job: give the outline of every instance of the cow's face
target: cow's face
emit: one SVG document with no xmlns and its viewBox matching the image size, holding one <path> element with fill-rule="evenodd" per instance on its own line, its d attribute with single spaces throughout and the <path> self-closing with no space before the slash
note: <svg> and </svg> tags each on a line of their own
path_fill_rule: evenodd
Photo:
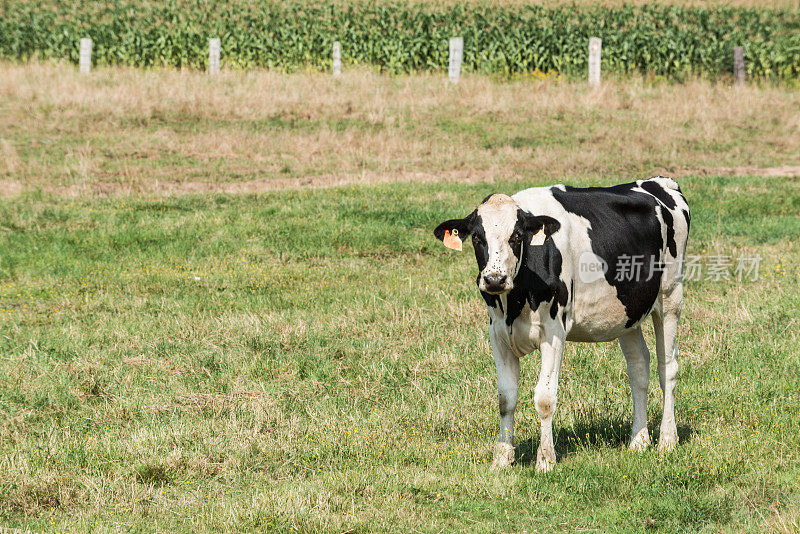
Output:
<svg viewBox="0 0 800 534">
<path fill-rule="evenodd" d="M 471 234 L 479 271 L 477 283 L 480 290 L 492 294 L 503 294 L 513 289 L 515 279 L 524 260 L 526 247 L 543 245 L 548 236 L 557 231 L 560 225 L 555 219 L 545 216 L 535 216 L 522 210 L 511 197 L 501 194 L 494 194 L 486 198 L 482 204 L 466 218 L 449 220 L 438 226 L 434 231 L 435 236 L 451 248 L 460 248 L 460 242 L 466 240 Z M 460 240 L 455 242 L 453 235 Z"/>
</svg>

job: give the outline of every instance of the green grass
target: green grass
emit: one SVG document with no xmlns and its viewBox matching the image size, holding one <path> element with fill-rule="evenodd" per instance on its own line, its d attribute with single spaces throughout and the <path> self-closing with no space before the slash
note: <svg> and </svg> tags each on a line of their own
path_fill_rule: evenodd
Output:
<svg viewBox="0 0 800 534">
<path fill-rule="evenodd" d="M 525 358 L 518 421 L 517 465 L 506 473 L 488 470 L 498 421 L 494 369 L 489 350 L 484 307 L 473 283 L 475 268 L 470 245 L 460 255 L 442 248 L 430 233 L 436 222 L 465 213 L 490 191 L 514 191 L 532 183 L 458 184 L 400 184 L 231 196 L 222 195 L 74 200 L 32 192 L 0 203 L 0 524 L 46 531 L 126 530 L 227 531 L 494 531 L 797 530 L 800 513 L 800 363 L 796 313 L 800 302 L 800 179 L 692 177 L 680 181 L 693 210 L 690 253 L 764 256 L 759 282 L 688 282 L 679 342 L 682 351 L 676 411 L 681 442 L 673 454 L 627 452 L 631 399 L 622 356 L 616 343 L 568 345 L 555 424 L 559 463 L 551 474 L 537 475 L 531 463 L 540 437 L 532 400 L 539 355 Z M 660 414 L 658 382 L 653 370 L 648 411 L 650 432 L 657 431 Z"/>
</svg>

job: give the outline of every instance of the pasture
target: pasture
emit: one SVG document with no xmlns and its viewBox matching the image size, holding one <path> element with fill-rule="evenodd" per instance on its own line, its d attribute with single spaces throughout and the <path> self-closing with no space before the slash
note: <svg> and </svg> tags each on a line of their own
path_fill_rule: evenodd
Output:
<svg viewBox="0 0 800 534">
<path fill-rule="evenodd" d="M 800 294 L 800 92 L 774 85 L 735 88 L 698 79 L 681 85 L 640 79 L 609 80 L 596 90 L 560 78 L 504 80 L 465 75 L 458 87 L 445 85 L 442 75 L 386 76 L 359 70 L 334 81 L 326 75 L 228 72 L 215 79 L 186 71 L 103 69 L 81 78 L 68 66 L 0 64 L 0 525 L 38 531 L 514 531 L 797 531 L 800 526 L 800 350 L 797 313 Z M 676 414 L 681 443 L 671 454 L 627 452 L 631 405 L 624 360 L 616 343 L 567 345 L 555 419 L 557 467 L 544 476 L 532 469 L 539 433 L 532 391 L 538 372 L 538 355 L 524 359 L 517 422 L 517 465 L 505 472 L 489 470 L 498 421 L 495 376 L 470 244 L 461 254 L 444 249 L 430 231 L 444 219 L 466 215 L 487 193 L 561 182 L 577 185 L 609 185 L 661 173 L 675 176 L 694 211 L 688 249 L 706 266 L 717 256 L 761 258 L 758 279 L 687 281 L 679 341 L 681 351 Z M 648 427 L 657 439 L 660 390 L 652 361 Z"/>
</svg>

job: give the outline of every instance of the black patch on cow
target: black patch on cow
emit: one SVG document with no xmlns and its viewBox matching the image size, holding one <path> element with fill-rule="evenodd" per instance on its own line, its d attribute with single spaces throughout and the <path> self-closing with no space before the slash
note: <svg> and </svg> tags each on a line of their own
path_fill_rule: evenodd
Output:
<svg viewBox="0 0 800 534">
<path fill-rule="evenodd" d="M 598 187 L 582 188 L 566 187 L 563 191 L 556 187 L 550 188 L 554 198 L 568 211 L 586 219 L 592 224 L 588 231 L 593 253 L 603 259 L 609 267 L 605 275 L 606 281 L 617 289 L 618 298 L 625 308 L 628 319 L 625 327 L 630 327 L 642 319 L 652 307 L 658 295 L 662 273 L 658 266 L 664 244 L 661 232 L 661 224 L 656 215 L 657 199 L 649 194 L 633 190 L 638 184 L 632 183 L 603 188 Z M 641 264 L 639 276 L 616 276 L 620 266 L 625 275 L 625 257 L 631 263 L 634 256 Z"/>
<path fill-rule="evenodd" d="M 501 313 L 504 313 L 502 301 L 498 295 L 491 294 L 480 290 L 481 295 L 488 307 L 499 307 Z"/>
<path fill-rule="evenodd" d="M 660 210 L 666 229 L 667 246 L 672 257 L 677 257 L 677 246 L 675 240 L 674 220 L 671 211 L 662 206 Z"/>
<path fill-rule="evenodd" d="M 535 311 L 544 302 L 553 301 L 550 311 L 551 318 L 555 318 L 558 311 L 558 305 L 565 306 L 567 302 L 568 292 L 566 285 L 560 278 L 562 267 L 562 256 L 547 230 L 556 231 L 560 225 L 555 220 L 548 217 L 535 217 L 519 209 L 515 230 L 522 233 L 524 242 L 529 243 L 535 234 L 544 226 L 547 237 L 542 245 L 524 247 L 523 259 L 514 282 L 513 289 L 508 293 L 507 302 L 506 323 L 509 327 L 520 314 L 526 303 Z M 516 249 L 515 254 L 520 254 Z"/>
<path fill-rule="evenodd" d="M 485 233 L 481 216 L 476 214 L 475 217 L 475 221 L 471 234 L 474 251 L 479 269 L 479 274 L 486 267 L 489 257 Z"/>
<path fill-rule="evenodd" d="M 557 220 L 551 217 L 542 215 L 538 216 L 528 214 L 525 210 L 517 209 L 517 222 L 515 228 L 517 231 L 529 233 L 531 237 L 536 234 L 541 230 L 543 230 L 547 238 L 560 229 L 561 223 Z"/>
<path fill-rule="evenodd" d="M 691 220 L 691 216 L 689 211 L 685 209 L 682 209 L 681 211 L 687 224 L 687 231 L 689 227 Z"/>
<path fill-rule="evenodd" d="M 562 312 L 562 323 L 565 330 L 566 328 L 566 311 Z"/>
<path fill-rule="evenodd" d="M 676 208 L 676 203 L 673 197 L 660 185 L 654 181 L 646 180 L 641 183 L 641 188 L 654 196 L 664 204 L 667 208 L 672 209 Z"/>
</svg>

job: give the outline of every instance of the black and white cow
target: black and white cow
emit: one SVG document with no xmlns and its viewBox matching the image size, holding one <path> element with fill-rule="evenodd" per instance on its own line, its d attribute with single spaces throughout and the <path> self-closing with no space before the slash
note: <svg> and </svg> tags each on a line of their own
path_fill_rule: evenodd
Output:
<svg viewBox="0 0 800 534">
<path fill-rule="evenodd" d="M 663 414 L 658 447 L 671 451 L 678 441 L 674 412 L 674 395 L 678 373 L 676 334 L 682 303 L 682 267 L 690 221 L 689 207 L 676 182 L 670 178 L 655 177 L 605 188 L 576 188 L 562 185 L 525 189 L 510 197 L 501 193 L 488 196 L 468 217 L 445 221 L 434 230 L 435 236 L 451 248 L 461 249 L 461 243 L 471 235 L 479 270 L 477 284 L 489 310 L 490 339 L 497 372 L 501 424 L 494 462 L 495 467 L 505 467 L 514 462 L 513 433 L 519 381 L 519 358 L 538 348 L 542 357 L 540 374 L 533 399 L 541 422 L 541 439 L 536 462 L 537 471 L 550 471 L 556 460 L 552 430 L 553 415 L 556 408 L 558 380 L 565 341 L 600 342 L 618 339 L 627 364 L 633 400 L 633 416 L 630 443 L 631 449 L 643 449 L 651 443 L 646 423 L 646 409 L 650 356 L 640 328 L 647 316 L 653 316 L 659 377 L 663 396 Z"/>
</svg>

